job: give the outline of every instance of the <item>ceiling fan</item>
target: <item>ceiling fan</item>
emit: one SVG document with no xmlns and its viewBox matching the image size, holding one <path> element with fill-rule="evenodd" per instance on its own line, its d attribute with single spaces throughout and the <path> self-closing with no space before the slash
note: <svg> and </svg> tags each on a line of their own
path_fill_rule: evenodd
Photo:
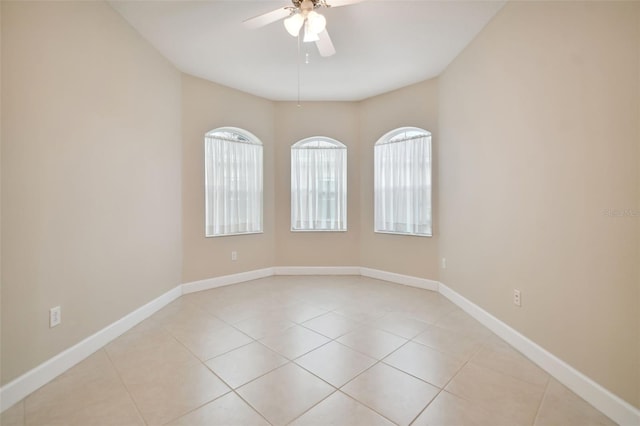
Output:
<svg viewBox="0 0 640 426">
<path fill-rule="evenodd" d="M 364 0 L 330 0 L 332 4 L 328 4 L 326 0 L 291 0 L 293 5 L 277 9 L 244 21 L 245 26 L 253 29 L 262 27 L 284 18 L 284 25 L 288 33 L 295 37 L 299 37 L 301 30 L 304 29 L 303 38 L 303 42 L 315 42 L 321 56 L 326 57 L 334 55 L 336 52 L 330 37 L 326 29 L 326 18 L 315 10 L 317 9 L 342 6 L 357 3 Z"/>
</svg>

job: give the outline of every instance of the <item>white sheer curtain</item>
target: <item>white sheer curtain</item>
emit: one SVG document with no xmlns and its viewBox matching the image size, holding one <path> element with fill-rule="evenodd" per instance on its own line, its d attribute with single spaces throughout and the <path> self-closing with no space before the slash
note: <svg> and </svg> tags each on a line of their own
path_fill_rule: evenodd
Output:
<svg viewBox="0 0 640 426">
<path fill-rule="evenodd" d="M 223 134 L 209 133 L 205 138 L 205 183 L 206 201 L 205 216 L 206 236 L 217 236 L 234 234 L 262 232 L 263 169 L 262 148 L 261 144 L 245 140 L 234 140 Z"/>
<path fill-rule="evenodd" d="M 347 227 L 347 186 L 346 166 L 347 156 L 346 147 L 337 141 L 327 140 L 304 140 L 294 145 L 291 150 L 291 228 L 295 231 L 345 231 Z"/>
<path fill-rule="evenodd" d="M 375 147 L 374 173 L 375 211 L 375 232 L 397 233 L 427 236 L 432 236 L 431 191 L 431 137 L 428 133 L 423 136 L 397 140 L 393 139 L 379 141 Z"/>
</svg>

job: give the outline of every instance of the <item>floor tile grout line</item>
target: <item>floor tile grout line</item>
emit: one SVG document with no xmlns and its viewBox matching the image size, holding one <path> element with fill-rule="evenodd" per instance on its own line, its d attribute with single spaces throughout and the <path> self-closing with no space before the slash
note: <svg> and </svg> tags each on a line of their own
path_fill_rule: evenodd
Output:
<svg viewBox="0 0 640 426">
<path fill-rule="evenodd" d="M 222 379 L 222 377 L 215 373 L 212 369 L 205 365 L 208 368 L 228 386 L 231 390 L 236 391 L 241 388 L 267 375 L 272 372 L 285 366 L 293 362 L 290 360 L 283 357 L 287 362 L 276 367 L 271 369 L 268 371 L 259 375 L 254 378 L 235 387 L 232 386 L 227 382 Z"/>
<path fill-rule="evenodd" d="M 163 423 L 162 424 L 162 425 L 166 425 L 192 413 L 217 400 L 234 392 L 231 388 L 228 391 L 199 405 L 196 407 L 188 410 L 188 411 L 181 414 Z"/>
<path fill-rule="evenodd" d="M 318 401 L 310 407 L 289 421 L 285 424 L 286 426 L 290 425 L 298 419 L 300 418 L 309 412 L 314 408 L 333 395 L 339 391 L 338 389 L 334 387 L 334 389 L 330 394 Z"/>
<path fill-rule="evenodd" d="M 160 326 L 165 333 L 169 336 L 177 343 L 190 353 L 195 359 L 194 366 L 198 363 L 200 364 L 209 371 L 226 386 L 228 387 L 229 391 L 210 400 L 209 400 L 195 408 L 172 419 L 164 423 L 165 424 L 175 420 L 212 402 L 233 391 L 232 387 L 210 368 L 206 365 L 206 361 L 204 361 L 198 356 L 184 343 L 179 339 L 169 330 L 164 325 L 160 324 Z M 233 349 L 222 354 L 220 356 L 255 342 L 255 339 L 254 341 Z M 140 411 L 131 393 L 130 393 L 123 381 L 123 384 L 133 400 L 137 410 Z M 140 414 L 146 426 L 148 424 L 145 418 Z M 114 369 L 117 369 L 114 364 Z M 214 357 L 209 359 L 216 358 Z"/>
<path fill-rule="evenodd" d="M 390 422 L 395 425 L 398 425 L 398 423 L 392 420 L 386 416 L 381 413 L 380 413 L 371 407 L 370 407 L 363 402 L 359 400 L 353 396 L 345 392 L 338 388 L 338 392 L 342 393 L 342 394 L 369 409 L 375 413 L 379 415 Z"/>
<path fill-rule="evenodd" d="M 454 379 L 466 366 L 470 360 L 466 360 L 462 365 L 447 381 L 439 390 L 438 392 L 427 404 L 417 415 L 409 424 L 411 426 L 427 409 L 438 397 L 442 392 L 446 392 L 446 388 Z"/>
<path fill-rule="evenodd" d="M 273 422 L 272 424 L 259 410 L 242 397 L 242 395 L 237 392 L 235 388 L 232 392 L 237 396 L 246 404 L 250 407 L 249 408 L 255 412 L 269 424 L 273 426 Z"/>
<path fill-rule="evenodd" d="M 301 355 L 301 356 L 289 361 L 289 363 L 293 364 L 298 367 L 302 369 L 333 388 L 334 388 L 334 392 L 319 401 L 314 406 L 318 404 L 323 401 L 331 395 L 340 390 L 349 383 L 379 363 L 380 361 L 376 360 L 376 362 L 364 370 L 359 373 L 341 386 L 338 387 L 330 383 L 326 380 L 319 376 L 315 373 L 309 370 L 295 362 L 295 359 L 298 359 L 305 355 Z M 381 415 L 383 415 L 377 412 L 377 411 L 358 400 L 345 393 L 347 395 L 361 404 L 366 407 Z M 315 349 L 317 349 L 326 345 L 331 342 L 328 342 Z M 307 352 L 307 354 L 315 350 L 314 348 L 312 351 Z M 285 367 L 283 366 L 277 368 Z"/>
<path fill-rule="evenodd" d="M 501 371 L 490 366 L 487 366 L 477 363 L 477 361 L 474 362 L 473 357 L 468 361 L 474 365 L 491 371 L 518 381 L 535 387 L 546 387 L 548 380 L 550 380 L 551 376 L 543 370 L 542 370 L 545 374 L 547 378 L 547 382 L 543 385 L 529 381 L 519 377 L 517 377 L 510 373 L 509 372 Z M 527 361 L 531 362 L 529 359 L 525 357 Z"/>
<path fill-rule="evenodd" d="M 355 380 L 362 375 L 382 362 L 382 360 L 376 360 L 375 358 L 371 358 L 377 361 L 372 364 L 372 365 L 357 374 L 345 383 L 339 387 L 333 385 L 317 375 L 296 363 L 295 364 L 304 369 L 313 375 L 336 389 L 336 391 L 339 391 L 344 394 L 353 399 L 362 405 L 366 407 L 390 421 L 394 424 L 398 424 L 384 415 L 372 407 L 371 407 L 347 393 L 342 390 L 346 385 Z M 397 370 L 405 374 L 408 374 L 403 371 Z M 420 380 L 424 382 L 423 380 L 419 379 Z"/>
<path fill-rule="evenodd" d="M 543 403 L 547 395 L 548 390 L 551 382 L 551 378 L 549 377 L 546 384 L 545 383 L 545 388 L 543 392 L 537 407 L 535 415 L 533 419 L 532 426 L 534 426 L 535 425 L 539 415 Z"/>
<path fill-rule="evenodd" d="M 113 361 L 106 348 L 106 346 L 100 350 L 104 351 L 106 357 L 116 373 L 120 382 L 124 388 L 133 404 L 138 414 L 143 421 L 144 425 L 148 425 L 147 419 L 143 415 L 141 410 L 136 400 L 122 377 L 120 372 Z M 26 424 L 26 417 L 25 422 Z"/>
<path fill-rule="evenodd" d="M 191 353 L 196 359 L 202 363 L 208 362 L 210 360 L 215 358 L 229 353 L 230 352 L 248 345 L 256 341 L 256 339 L 241 332 L 243 334 L 252 340 L 252 341 L 233 348 L 229 350 L 211 357 L 204 360 L 193 351 L 189 346 L 173 333 L 164 326 L 161 325 L 164 331 L 169 335 L 178 343 Z"/>
</svg>

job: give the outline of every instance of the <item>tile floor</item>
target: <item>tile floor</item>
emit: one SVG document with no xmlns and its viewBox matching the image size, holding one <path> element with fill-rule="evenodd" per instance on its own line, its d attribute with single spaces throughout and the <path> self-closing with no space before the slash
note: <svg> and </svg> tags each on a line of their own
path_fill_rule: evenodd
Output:
<svg viewBox="0 0 640 426">
<path fill-rule="evenodd" d="M 360 277 L 307 277 L 273 277 L 183 296 L 78 365 L 4 412 L 1 417 L 3 426 L 26 425 L 185 425 L 190 426 L 239 425 L 485 425 L 489 426 L 546 425 L 608 425 L 615 424 L 437 293 Z"/>
</svg>

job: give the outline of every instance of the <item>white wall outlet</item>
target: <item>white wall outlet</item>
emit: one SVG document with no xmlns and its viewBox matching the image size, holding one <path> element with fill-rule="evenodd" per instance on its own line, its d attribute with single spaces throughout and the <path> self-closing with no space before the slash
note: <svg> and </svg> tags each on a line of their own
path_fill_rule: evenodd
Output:
<svg viewBox="0 0 640 426">
<path fill-rule="evenodd" d="M 60 324 L 61 322 L 61 306 L 57 306 L 50 309 L 50 316 L 49 320 L 50 324 L 50 328 L 52 328 Z"/>
<path fill-rule="evenodd" d="M 442 269 L 446 269 L 447 265 L 446 267 L 446 258 L 443 257 L 441 260 L 441 267 Z"/>
<path fill-rule="evenodd" d="M 238 257 L 237 255 L 237 251 L 232 251 L 231 254 L 231 260 L 233 261 L 237 261 Z"/>
<path fill-rule="evenodd" d="M 521 307 L 521 293 L 519 289 L 514 289 L 513 292 L 513 302 L 515 306 Z"/>
</svg>

